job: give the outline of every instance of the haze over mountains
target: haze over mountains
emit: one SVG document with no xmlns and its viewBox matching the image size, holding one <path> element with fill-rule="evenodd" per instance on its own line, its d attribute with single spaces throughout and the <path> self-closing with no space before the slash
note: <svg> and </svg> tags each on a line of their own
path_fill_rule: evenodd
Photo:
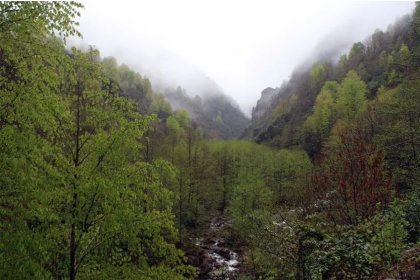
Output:
<svg viewBox="0 0 420 280">
<path fill-rule="evenodd" d="M 228 13 L 240 13 L 239 22 L 251 12 L 246 9 L 253 7 L 257 10 L 249 19 L 253 25 L 244 22 L 242 26 L 236 24 L 235 32 L 248 28 L 249 36 L 255 34 L 257 26 L 265 37 L 258 36 L 252 43 L 237 33 L 227 40 L 224 29 L 220 29 L 217 23 L 206 26 L 204 30 L 214 30 L 203 37 L 198 28 L 202 23 L 198 15 L 209 17 L 199 8 L 194 16 L 185 11 L 180 11 L 183 3 L 174 8 L 173 14 L 179 13 L 179 17 L 175 17 L 172 13 L 162 12 L 174 26 L 168 29 L 174 34 L 166 33 L 167 29 L 160 25 L 157 18 L 146 22 L 151 17 L 146 15 L 138 19 L 137 14 L 130 11 L 124 11 L 124 18 L 136 17 L 135 26 L 126 26 L 126 20 L 118 21 L 118 14 L 106 5 L 97 6 L 97 2 L 87 3 L 87 13 L 81 19 L 81 29 L 84 35 L 83 44 L 92 44 L 100 48 L 103 56 L 111 55 L 134 70 L 149 78 L 154 91 L 164 94 L 173 107 L 187 109 L 194 121 L 215 137 L 228 138 L 235 138 L 240 136 L 249 123 L 249 118 L 262 113 L 262 103 L 270 102 L 266 95 L 264 102 L 258 100 L 260 91 L 267 87 L 278 88 L 283 81 L 287 81 L 293 69 L 310 67 L 314 61 L 326 58 L 336 61 L 341 54 L 346 52 L 354 41 L 363 39 L 376 28 L 385 27 L 396 17 L 411 9 L 413 4 L 408 3 L 396 5 L 391 3 L 379 6 L 373 20 L 366 21 L 362 15 L 377 4 L 352 4 L 345 14 L 342 10 L 346 5 L 324 7 L 321 2 L 319 7 L 307 6 L 321 12 L 324 17 L 316 18 L 318 27 L 322 26 L 322 32 L 309 32 L 313 26 L 296 24 L 295 33 L 290 33 L 293 27 L 283 34 L 281 23 L 271 11 L 273 3 L 256 7 L 252 5 L 245 5 L 245 10 L 235 10 L 229 4 L 225 10 L 218 13 L 218 21 L 228 21 Z M 116 34 L 117 40 L 109 40 L 93 27 L 97 24 L 105 25 L 109 35 Z M 207 60 L 196 60 L 197 55 L 215 57 L 214 61 L 218 61 L 218 70 Z M 234 50 L 224 44 L 235 42 L 235 37 L 239 36 L 236 40 L 244 44 L 235 44 Z M 301 14 L 310 22 L 315 19 L 310 15 Z M 159 8 L 153 5 L 147 9 L 152 13 Z M 197 40 L 209 42 L 208 48 L 200 44 Z M 182 88 L 182 94 L 176 94 L 178 86 Z M 298 33 L 306 31 L 304 36 L 295 37 Z M 293 7 L 274 6 L 278 8 L 295 9 Z M 267 52 L 271 53 L 269 59 L 265 56 Z M 179 40 L 174 40 L 176 35 L 180 35 Z M 185 45 L 177 41 L 186 40 Z M 93 9 L 95 14 L 89 14 Z M 228 51 L 222 51 L 226 46 Z M 324 22 L 327 18 L 331 22 Z M 341 14 L 341 19 L 336 17 Z"/>
<path fill-rule="evenodd" d="M 80 28 L 84 36 L 84 42 L 94 45 L 100 49 L 103 56 L 113 56 L 133 69 L 150 78 L 153 86 L 160 90 L 168 86 L 176 88 L 180 84 L 192 98 L 196 95 L 202 96 L 203 86 L 207 77 L 216 82 L 224 93 L 232 97 L 239 105 L 246 115 L 250 116 L 262 90 L 267 87 L 279 87 L 283 80 L 287 80 L 294 69 L 309 58 L 314 59 L 320 55 L 326 55 L 325 50 L 337 49 L 335 53 L 345 53 L 355 41 L 363 40 L 377 28 L 384 29 L 398 17 L 408 13 L 413 7 L 413 3 L 407 2 L 400 3 L 390 2 L 382 3 L 366 2 L 344 3 L 304 1 L 305 10 L 300 3 L 277 1 L 209 1 L 195 1 L 185 0 L 173 2 L 158 1 L 121 2 L 125 5 L 116 5 L 100 2 L 87 2 L 85 11 L 82 15 Z"/>
</svg>

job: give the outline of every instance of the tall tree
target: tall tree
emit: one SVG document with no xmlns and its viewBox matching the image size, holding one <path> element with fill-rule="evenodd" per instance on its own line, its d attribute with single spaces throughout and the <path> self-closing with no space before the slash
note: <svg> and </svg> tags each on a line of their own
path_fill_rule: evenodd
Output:
<svg viewBox="0 0 420 280">
<path fill-rule="evenodd" d="M 79 14 L 78 10 L 83 5 L 73 2 L 58 3 L 36 2 L 0 2 L 0 156 L 1 160 L 0 177 L 1 192 L 0 199 L 0 222 L 1 231 L 0 244 L 3 260 L 0 264 L 0 277 L 5 279 L 24 278 L 31 274 L 33 279 L 45 279 L 51 276 L 48 264 L 52 257 L 46 253 L 52 248 L 49 236 L 40 232 L 49 224 L 44 221 L 51 214 L 46 208 L 44 190 L 52 181 L 56 181 L 60 176 L 56 171 L 53 164 L 56 159 L 55 150 L 51 143 L 56 136 L 59 125 L 56 117 L 66 108 L 60 97 L 56 95 L 60 88 L 64 71 L 69 62 L 68 56 L 64 53 L 62 45 L 59 40 L 48 36 L 61 35 L 62 40 L 71 35 L 80 35 L 76 29 L 77 23 L 74 18 Z"/>
<path fill-rule="evenodd" d="M 338 93 L 337 104 L 337 112 L 340 117 L 346 119 L 350 119 L 355 117 L 357 113 L 363 111 L 366 100 L 366 84 L 362 81 L 360 77 L 354 70 L 348 72 L 345 78 L 342 82 Z"/>
<path fill-rule="evenodd" d="M 336 223 L 353 224 L 357 224 L 363 219 L 372 216 L 375 212 L 377 203 L 385 205 L 390 201 L 391 193 L 391 175 L 386 167 L 383 153 L 381 148 L 372 143 L 370 137 L 369 128 L 362 120 L 356 125 L 342 122 L 336 127 L 334 132 L 337 143 L 330 145 L 327 157 L 320 162 L 319 168 L 314 170 L 313 185 L 314 197 L 317 198 L 316 204 L 323 209 L 330 219 Z"/>
</svg>

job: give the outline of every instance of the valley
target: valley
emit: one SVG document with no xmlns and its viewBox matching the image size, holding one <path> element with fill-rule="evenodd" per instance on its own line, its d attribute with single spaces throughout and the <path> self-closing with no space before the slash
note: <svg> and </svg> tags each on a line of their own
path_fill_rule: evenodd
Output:
<svg viewBox="0 0 420 280">
<path fill-rule="evenodd" d="M 261 88 L 261 95 L 248 116 L 240 105 L 214 81 L 198 71 L 190 77 L 200 77 L 186 85 L 171 83 L 175 78 L 158 82 L 112 57 L 102 55 L 100 48 L 71 46 L 66 42 L 75 36 L 81 38 L 78 20 L 85 5 L 77 2 L 28 2 L 0 1 L 0 279 L 154 279 L 245 280 L 270 279 L 419 279 L 420 201 L 420 4 L 383 30 L 378 29 L 363 40 L 355 42 L 344 52 L 338 46 L 326 45 L 322 50 L 330 55 L 308 57 L 278 86 Z M 237 80 L 245 88 L 253 81 Z M 229 73 L 226 65 L 220 65 L 221 73 Z"/>
</svg>

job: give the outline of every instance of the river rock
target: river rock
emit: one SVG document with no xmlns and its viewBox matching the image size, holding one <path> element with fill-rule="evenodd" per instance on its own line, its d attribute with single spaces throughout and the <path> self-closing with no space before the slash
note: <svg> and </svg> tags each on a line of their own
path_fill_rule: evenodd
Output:
<svg viewBox="0 0 420 280">
<path fill-rule="evenodd" d="M 227 220 L 223 217 L 213 218 L 209 228 L 202 238 L 194 239 L 196 248 L 187 252 L 189 263 L 200 269 L 200 274 L 198 279 L 207 280 L 221 280 L 234 279 L 240 269 L 240 259 L 236 253 L 228 248 L 225 239 Z"/>
<path fill-rule="evenodd" d="M 222 257 L 227 260 L 230 260 L 231 258 L 231 251 L 228 249 L 223 247 L 221 248 L 215 249 L 214 251 Z"/>
<path fill-rule="evenodd" d="M 200 260 L 201 262 L 199 267 L 200 271 L 200 274 L 206 274 L 212 271 L 214 262 L 212 258 L 207 254 Z"/>
</svg>

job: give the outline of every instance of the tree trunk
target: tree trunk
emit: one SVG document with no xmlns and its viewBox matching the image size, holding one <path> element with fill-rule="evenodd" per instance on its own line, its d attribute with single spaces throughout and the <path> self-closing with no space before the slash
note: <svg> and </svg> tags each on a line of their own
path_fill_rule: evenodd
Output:
<svg viewBox="0 0 420 280">
<path fill-rule="evenodd" d="M 70 265 L 69 276 L 70 280 L 75 280 L 76 278 L 76 251 L 77 247 L 75 237 L 75 224 L 73 223 L 71 227 L 70 238 Z"/>
</svg>

